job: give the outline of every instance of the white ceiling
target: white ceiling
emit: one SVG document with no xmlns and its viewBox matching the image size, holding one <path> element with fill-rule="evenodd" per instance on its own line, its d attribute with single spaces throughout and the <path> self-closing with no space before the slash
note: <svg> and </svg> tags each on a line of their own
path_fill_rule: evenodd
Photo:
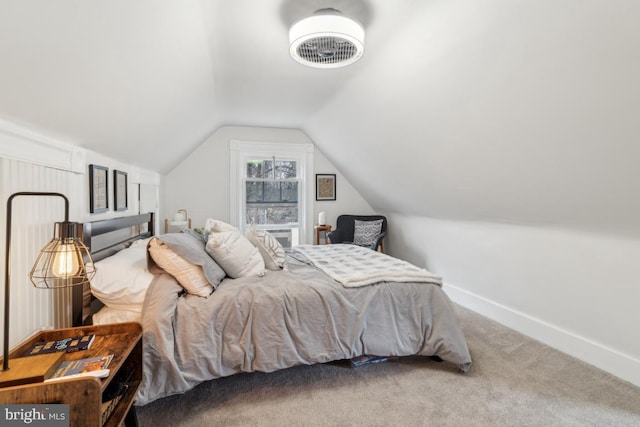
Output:
<svg viewBox="0 0 640 427">
<path fill-rule="evenodd" d="M 301 128 L 376 209 L 433 217 L 554 225 L 640 235 L 640 167 L 640 25 L 640 2 L 633 0 L 198 0 L 0 0 L 0 118 L 153 171 L 168 172 L 217 128 L 226 124 Z M 341 70 L 306 69 L 288 56 L 288 28 L 291 23 L 323 7 L 333 7 L 363 23 L 367 34 L 365 55 L 359 62 Z"/>
</svg>

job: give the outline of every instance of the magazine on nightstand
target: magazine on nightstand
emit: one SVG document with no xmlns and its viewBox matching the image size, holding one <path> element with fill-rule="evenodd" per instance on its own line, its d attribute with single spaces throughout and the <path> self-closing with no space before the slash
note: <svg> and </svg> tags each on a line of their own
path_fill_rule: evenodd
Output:
<svg viewBox="0 0 640 427">
<path fill-rule="evenodd" d="M 109 376 L 109 371 L 108 366 L 115 355 L 111 354 L 106 356 L 99 356 L 80 359 L 63 361 L 46 381 L 50 381 L 60 379 L 67 379 L 76 377 L 91 376 L 101 378 Z"/>
</svg>

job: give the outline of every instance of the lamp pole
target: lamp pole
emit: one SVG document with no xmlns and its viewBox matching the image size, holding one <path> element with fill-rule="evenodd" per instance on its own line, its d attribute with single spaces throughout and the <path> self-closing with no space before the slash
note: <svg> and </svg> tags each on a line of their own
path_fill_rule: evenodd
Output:
<svg viewBox="0 0 640 427">
<path fill-rule="evenodd" d="M 66 196 L 60 193 L 50 192 L 18 192 L 13 194 L 9 197 L 7 202 L 6 231 L 5 271 L 4 309 L 4 326 L 3 371 L 9 370 L 9 322 L 10 318 L 9 314 L 10 304 L 10 275 L 11 259 L 10 255 L 11 251 L 11 234 L 12 212 L 12 203 L 13 199 L 19 196 L 47 196 L 60 197 L 64 199 L 65 207 L 65 222 L 68 222 L 69 208 L 69 202 Z"/>
</svg>

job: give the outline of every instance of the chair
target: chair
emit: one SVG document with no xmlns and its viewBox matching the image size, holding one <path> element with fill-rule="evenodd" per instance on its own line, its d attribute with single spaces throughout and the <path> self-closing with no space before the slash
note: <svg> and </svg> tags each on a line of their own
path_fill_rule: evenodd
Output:
<svg viewBox="0 0 640 427">
<path fill-rule="evenodd" d="M 373 250 L 378 250 L 384 253 L 384 244 L 383 240 L 386 234 L 387 228 L 387 218 L 381 215 L 345 215 L 338 216 L 335 230 L 331 231 L 327 235 L 331 243 L 339 243 L 358 244 L 361 246 L 368 247 Z M 377 229 L 372 223 L 370 228 L 365 226 L 369 225 L 360 223 L 356 228 L 356 220 L 364 222 L 377 221 L 382 220 L 380 230 L 378 234 L 374 233 Z M 355 232 L 358 227 L 358 233 Z"/>
</svg>

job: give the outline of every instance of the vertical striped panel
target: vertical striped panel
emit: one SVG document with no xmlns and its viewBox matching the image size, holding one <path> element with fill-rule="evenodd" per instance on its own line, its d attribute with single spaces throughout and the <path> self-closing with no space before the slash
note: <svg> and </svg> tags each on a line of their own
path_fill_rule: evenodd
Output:
<svg viewBox="0 0 640 427">
<path fill-rule="evenodd" d="M 64 220 L 64 200 L 59 197 L 20 196 L 13 199 L 12 218 L 10 305 L 10 344 L 11 348 L 42 328 L 54 328 L 70 326 L 71 295 L 69 290 L 36 289 L 27 278 L 40 250 L 53 237 L 54 223 Z M 0 158 L 0 194 L 3 202 L 1 218 L 2 256 L 0 262 L 4 273 L 4 265 L 6 210 L 6 201 L 11 194 L 21 191 L 42 191 L 63 193 L 70 201 L 70 220 L 80 220 L 83 190 L 82 181 L 83 175 L 15 160 Z M 4 292 L 0 296 L 1 306 L 4 307 Z"/>
</svg>

